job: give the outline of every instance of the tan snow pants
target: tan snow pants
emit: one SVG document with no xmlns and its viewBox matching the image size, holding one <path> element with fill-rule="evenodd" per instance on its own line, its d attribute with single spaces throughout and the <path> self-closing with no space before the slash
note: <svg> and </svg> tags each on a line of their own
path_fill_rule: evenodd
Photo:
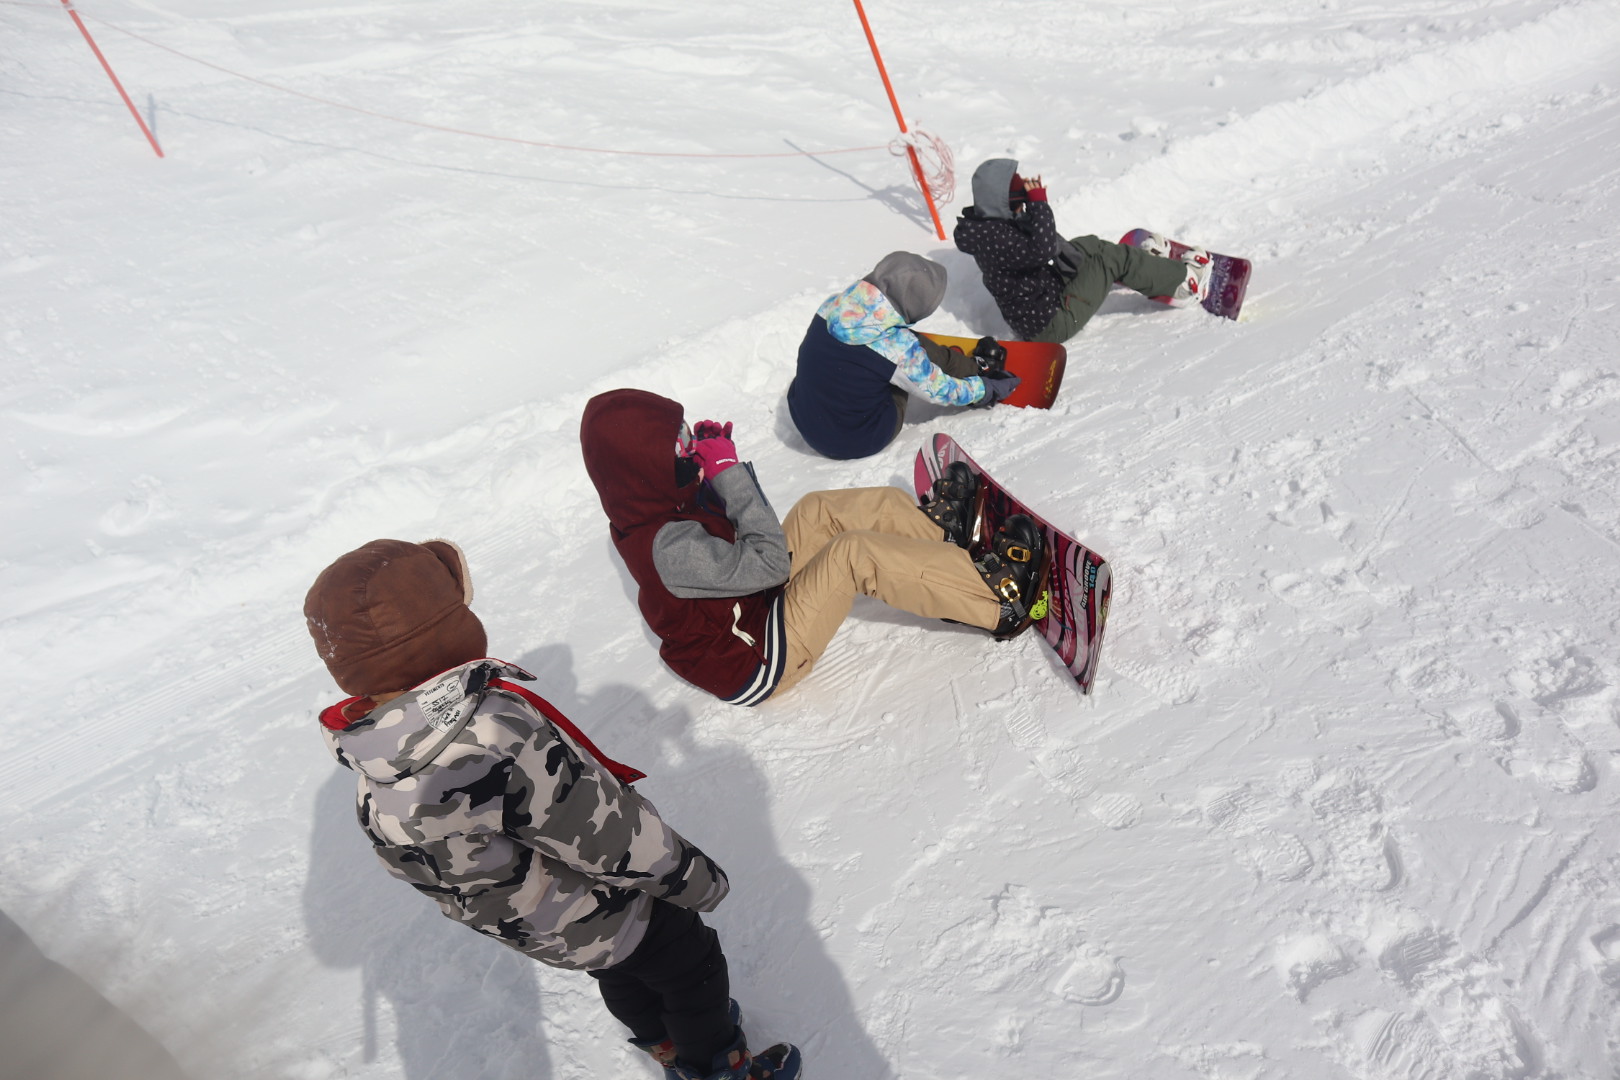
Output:
<svg viewBox="0 0 1620 1080">
<path fill-rule="evenodd" d="M 812 492 L 804 497 L 787 513 L 783 526 L 793 564 L 784 593 L 784 617 L 787 651 L 785 670 L 774 694 L 780 694 L 810 672 L 850 610 L 856 595 L 867 595 L 914 614 L 992 629 L 999 623 L 1000 606 L 965 550 L 943 540 L 942 530 L 922 513 L 907 492 L 893 486 Z"/>
</svg>

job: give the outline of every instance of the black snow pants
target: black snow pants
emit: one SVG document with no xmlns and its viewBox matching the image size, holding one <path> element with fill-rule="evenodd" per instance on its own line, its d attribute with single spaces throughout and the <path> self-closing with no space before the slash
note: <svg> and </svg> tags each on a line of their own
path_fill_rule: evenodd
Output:
<svg viewBox="0 0 1620 1080">
<path fill-rule="evenodd" d="M 655 898 L 645 937 L 629 958 L 609 968 L 589 973 L 598 980 L 601 995 L 609 1011 L 643 1043 L 674 1041 L 678 1061 L 704 1075 L 711 1073 L 715 1057 L 732 1046 L 739 1034 L 729 1015 L 729 972 L 716 932 L 704 924 L 697 913 Z"/>
</svg>

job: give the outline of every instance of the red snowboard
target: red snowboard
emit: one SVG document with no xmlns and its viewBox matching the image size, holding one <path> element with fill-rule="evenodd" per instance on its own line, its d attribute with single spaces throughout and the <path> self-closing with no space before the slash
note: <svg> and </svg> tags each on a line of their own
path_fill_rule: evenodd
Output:
<svg viewBox="0 0 1620 1080">
<path fill-rule="evenodd" d="M 1207 294 L 1201 302 L 1202 306 L 1212 314 L 1236 320 L 1241 310 L 1252 268 L 1250 261 L 1246 259 L 1209 252 L 1213 265 Z M 1144 228 L 1136 228 L 1122 237 L 1120 243 L 1127 246 L 1144 247 L 1155 234 Z M 1171 258 L 1179 259 L 1191 246 L 1169 239 Z M 1159 296 L 1151 299 L 1166 303 L 1170 303 L 1171 297 Z"/>
<path fill-rule="evenodd" d="M 987 487 L 986 528 L 991 532 L 1008 516 L 1018 513 L 1028 514 L 1040 527 L 1053 553 L 1046 614 L 1037 619 L 1032 628 L 1053 648 L 1085 694 L 1089 694 L 1095 678 L 1111 594 L 1111 571 L 1104 558 L 1054 527 L 1009 494 L 947 435 L 935 434 L 930 445 L 919 452 L 914 469 L 914 484 L 919 500 L 932 491 L 932 483 L 952 461 L 964 461 Z"/>
<path fill-rule="evenodd" d="M 1001 403 L 1015 406 L 1047 409 L 1052 406 L 1060 387 L 1066 364 L 1066 348 L 1061 344 L 1015 341 L 999 341 L 1007 351 L 1005 366 L 1008 372 L 1020 377 L 1022 383 Z M 977 342 L 976 338 L 923 332 L 932 341 L 971 355 Z"/>
</svg>

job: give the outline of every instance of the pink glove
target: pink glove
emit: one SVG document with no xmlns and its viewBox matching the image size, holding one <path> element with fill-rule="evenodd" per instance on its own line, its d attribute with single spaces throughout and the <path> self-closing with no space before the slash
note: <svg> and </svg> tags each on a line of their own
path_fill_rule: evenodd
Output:
<svg viewBox="0 0 1620 1080">
<path fill-rule="evenodd" d="M 713 435 L 706 438 L 699 436 L 693 447 L 692 458 L 698 462 L 706 478 L 712 480 L 722 472 L 738 463 L 737 452 L 732 440 L 722 435 Z"/>
<path fill-rule="evenodd" d="M 722 426 L 719 422 L 711 420 L 703 420 L 698 423 L 693 430 L 693 435 L 696 440 L 701 440 L 718 437 L 729 439 L 732 433 L 732 423 L 728 421 Z"/>
</svg>

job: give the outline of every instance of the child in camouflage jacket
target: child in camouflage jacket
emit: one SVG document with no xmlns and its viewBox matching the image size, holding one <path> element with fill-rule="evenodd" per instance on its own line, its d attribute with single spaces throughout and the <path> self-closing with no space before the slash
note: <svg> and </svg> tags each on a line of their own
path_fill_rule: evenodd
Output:
<svg viewBox="0 0 1620 1080">
<path fill-rule="evenodd" d="M 433 898 L 445 915 L 551 966 L 584 970 L 597 979 L 607 1007 L 674 1080 L 792 1080 L 798 1073 L 799 1051 L 783 1043 L 755 1056 L 747 1051 L 717 934 L 698 917 L 724 900 L 730 884 L 720 866 L 667 825 L 631 784 L 644 775 L 607 758 L 551 704 L 512 681 L 533 679 L 521 668 L 487 657 L 484 627 L 470 609 L 470 581 L 460 549 L 445 541 L 377 540 L 343 556 L 321 573 L 305 600 L 305 616 L 319 653 L 348 698 L 321 713 L 322 732 L 337 762 L 357 772 L 358 820 L 388 872 Z"/>
</svg>

